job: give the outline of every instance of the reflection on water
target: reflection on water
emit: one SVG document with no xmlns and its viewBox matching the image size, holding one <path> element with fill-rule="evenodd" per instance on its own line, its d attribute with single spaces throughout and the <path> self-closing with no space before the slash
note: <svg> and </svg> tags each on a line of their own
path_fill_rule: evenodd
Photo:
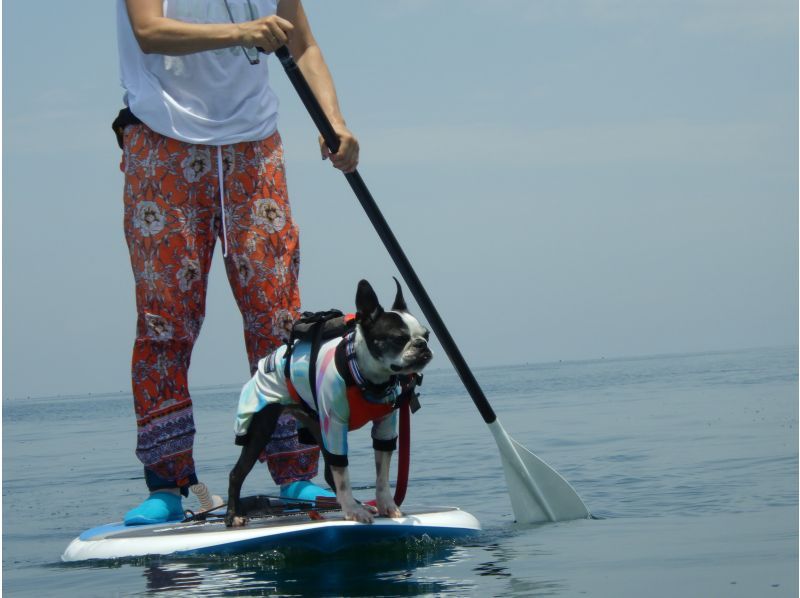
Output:
<svg viewBox="0 0 800 598">
<path fill-rule="evenodd" d="M 232 555 L 205 555 L 179 558 L 153 557 L 63 565 L 70 568 L 136 567 L 141 569 L 147 591 L 171 594 L 214 596 L 236 595 L 240 596 L 273 594 L 278 595 L 339 596 L 415 595 L 446 594 L 466 595 L 475 587 L 470 580 L 453 579 L 447 576 L 447 566 L 461 562 L 467 557 L 467 552 L 453 541 L 424 537 L 385 544 L 371 544 L 363 549 L 324 554 L 298 550 L 255 552 Z"/>
<path fill-rule="evenodd" d="M 242 553 L 234 555 L 206 555 L 175 557 L 159 556 L 57 564 L 53 567 L 72 570 L 111 569 L 126 569 L 140 572 L 145 583 L 142 592 L 148 594 L 222 596 L 300 595 L 305 596 L 363 596 L 478 595 L 483 584 L 480 579 L 493 579 L 494 595 L 515 596 L 553 596 L 563 594 L 570 586 L 565 580 L 547 578 L 535 580 L 520 578 L 511 565 L 520 558 L 520 551 L 512 547 L 516 536 L 530 533 L 537 525 L 494 527 L 468 540 L 408 539 L 330 554 L 323 554 L 300 549 Z M 524 551 L 528 558 L 551 554 L 544 546 L 525 542 Z"/>
</svg>

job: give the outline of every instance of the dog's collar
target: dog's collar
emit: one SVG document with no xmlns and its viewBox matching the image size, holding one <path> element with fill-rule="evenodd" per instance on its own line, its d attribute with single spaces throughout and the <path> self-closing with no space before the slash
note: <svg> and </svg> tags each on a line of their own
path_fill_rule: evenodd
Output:
<svg viewBox="0 0 800 598">
<path fill-rule="evenodd" d="M 385 382 L 380 384 L 375 384 L 366 379 L 361 372 L 356 359 L 355 344 L 355 332 L 351 332 L 345 336 L 336 348 L 335 357 L 336 366 L 345 381 L 346 387 L 355 386 L 359 388 L 364 399 L 372 403 L 388 403 L 387 398 L 396 398 L 396 390 L 399 380 L 399 376 L 395 375 Z"/>
</svg>

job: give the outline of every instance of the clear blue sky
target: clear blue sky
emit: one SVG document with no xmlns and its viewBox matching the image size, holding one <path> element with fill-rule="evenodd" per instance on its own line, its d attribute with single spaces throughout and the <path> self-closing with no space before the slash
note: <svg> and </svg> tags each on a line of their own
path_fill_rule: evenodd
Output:
<svg viewBox="0 0 800 598">
<path fill-rule="evenodd" d="M 335 78 L 345 115 L 362 144 L 361 172 L 471 366 L 797 344 L 798 121 L 797 4 L 794 0 L 584 0 L 406 1 L 306 0 L 305 6 Z M 129 390 L 129 364 L 135 326 L 133 282 L 122 231 L 122 177 L 110 123 L 120 106 L 113 1 L 39 3 L 7 0 L 3 9 L 3 397 Z M 282 100 L 281 130 L 286 146 L 290 194 L 302 234 L 302 290 L 305 308 L 351 307 L 357 280 L 366 276 L 388 302 L 395 270 L 342 177 L 319 160 L 312 126 L 275 62 L 271 76 Z M 244 382 L 247 375 L 240 320 L 216 253 L 205 322 L 189 375 L 191 386 Z M 449 365 L 439 350 L 434 367 Z"/>
</svg>

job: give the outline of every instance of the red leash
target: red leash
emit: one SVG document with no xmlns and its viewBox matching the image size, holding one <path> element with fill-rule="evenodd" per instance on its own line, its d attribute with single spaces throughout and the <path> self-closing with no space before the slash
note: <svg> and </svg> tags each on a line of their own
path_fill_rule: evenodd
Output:
<svg viewBox="0 0 800 598">
<path fill-rule="evenodd" d="M 406 494 L 410 462 L 410 406 L 409 401 L 405 400 L 399 408 L 399 424 L 398 471 L 394 497 L 395 503 L 398 507 L 402 504 Z"/>
<path fill-rule="evenodd" d="M 399 421 L 398 448 L 398 468 L 394 498 L 395 504 L 399 507 L 402 503 L 405 497 L 407 487 L 410 465 L 410 406 L 409 401 L 403 401 L 401 406 L 398 408 L 400 417 Z M 365 504 L 376 506 L 376 499 L 365 501 Z"/>
</svg>

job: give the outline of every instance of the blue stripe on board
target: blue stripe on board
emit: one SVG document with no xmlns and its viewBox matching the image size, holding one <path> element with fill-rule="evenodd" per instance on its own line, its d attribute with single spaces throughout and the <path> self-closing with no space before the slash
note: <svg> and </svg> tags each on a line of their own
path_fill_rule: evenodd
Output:
<svg viewBox="0 0 800 598">
<path fill-rule="evenodd" d="M 202 554 L 229 554 L 276 548 L 293 548 L 326 553 L 331 553 L 370 543 L 396 540 L 426 535 L 433 538 L 455 539 L 480 534 L 479 530 L 460 528 L 417 526 L 337 526 L 303 530 L 234 542 L 224 543 L 214 546 L 176 553 L 181 555 Z"/>
<path fill-rule="evenodd" d="M 125 525 L 121 522 L 112 523 L 103 525 L 89 529 L 80 534 L 79 539 L 84 541 L 89 540 L 98 535 L 99 535 L 115 531 L 130 530 L 134 528 Z"/>
</svg>

